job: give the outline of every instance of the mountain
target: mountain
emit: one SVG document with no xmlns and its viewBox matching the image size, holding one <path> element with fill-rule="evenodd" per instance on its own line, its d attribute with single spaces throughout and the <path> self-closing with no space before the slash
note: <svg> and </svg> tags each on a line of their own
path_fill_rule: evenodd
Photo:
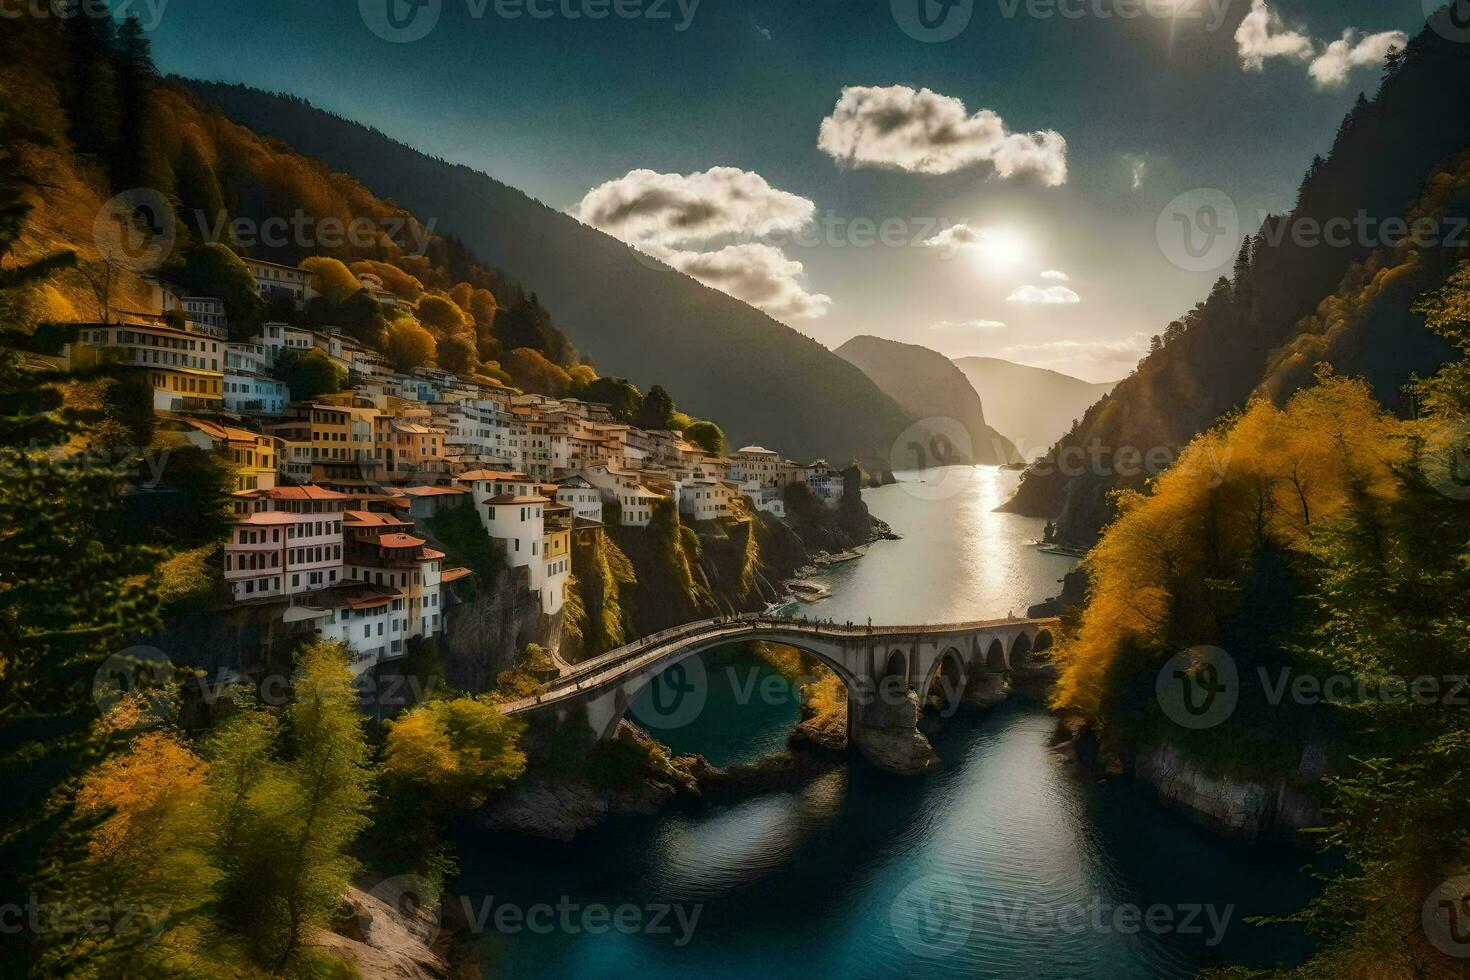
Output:
<svg viewBox="0 0 1470 980">
<path fill-rule="evenodd" d="M 1118 382 L 1090 383 L 1055 371 L 1018 364 L 997 358 L 967 357 L 953 360 L 980 395 L 990 424 L 1016 443 L 1021 456 L 1029 458 L 1043 452 L 1069 431 L 1091 405 L 1113 390 Z"/>
<path fill-rule="evenodd" d="M 929 437 L 918 440 L 928 454 L 942 462 L 949 451 L 941 440 L 942 436 L 957 444 L 961 435 L 969 444 L 968 450 L 962 443 L 955 446 L 954 460 L 997 465 L 1021 460 L 1012 442 L 988 424 L 981 398 L 962 372 L 943 355 L 926 348 L 870 336 L 856 336 L 841 346 L 834 353 L 863 371 L 880 388 L 929 431 Z M 891 450 L 890 469 L 913 468 L 921 463 L 908 457 L 907 438 Z"/>
<path fill-rule="evenodd" d="M 303 100 L 240 87 L 190 81 L 185 83 L 251 130 L 283 139 L 297 150 L 349 174 L 373 191 L 460 239 L 495 266 L 536 287 L 538 299 L 554 312 L 558 326 L 595 361 L 601 374 L 627 377 L 645 390 L 656 382 L 677 394 L 680 408 L 693 416 L 718 420 L 734 445 L 761 441 L 797 458 L 880 461 L 912 419 L 862 373 L 813 340 L 745 304 L 688 277 L 482 173 L 427 156 L 376 131 L 318 109 Z"/>
<path fill-rule="evenodd" d="M 1415 374 L 1430 375 L 1455 352 L 1412 312 L 1414 283 L 1432 283 L 1422 273 L 1454 259 L 1466 197 L 1442 192 L 1439 169 L 1470 143 L 1470 45 L 1459 43 L 1449 8 L 1432 16 L 1430 25 L 1387 63 L 1379 92 L 1372 101 L 1362 96 L 1343 121 L 1328 157 L 1312 161 L 1290 214 L 1270 216 L 1242 245 L 1232 276 L 1219 279 L 1206 299 L 1162 331 L 1151 354 L 1026 473 L 1007 510 L 1053 520 L 1063 543 L 1089 547 L 1114 514 L 1114 487 L 1142 488 L 1152 473 L 1134 463 L 1140 458 L 1167 459 L 1197 435 L 1259 395 L 1279 403 L 1313 381 L 1318 365 L 1366 378 L 1385 407 L 1408 415 L 1413 408 L 1402 388 Z M 1433 246 L 1419 248 L 1391 234 L 1397 222 L 1412 219 L 1422 194 L 1428 215 L 1442 218 Z M 1413 251 L 1413 268 L 1398 261 L 1406 251 Z"/>
</svg>

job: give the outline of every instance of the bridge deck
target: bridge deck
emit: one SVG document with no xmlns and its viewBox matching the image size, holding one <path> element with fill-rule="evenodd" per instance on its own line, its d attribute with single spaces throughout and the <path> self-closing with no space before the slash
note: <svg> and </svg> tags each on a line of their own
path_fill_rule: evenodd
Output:
<svg viewBox="0 0 1470 980">
<path fill-rule="evenodd" d="M 791 618 L 743 614 L 738 616 L 707 619 L 660 631 L 576 665 L 550 684 L 543 694 L 500 704 L 498 709 L 505 714 L 514 714 L 574 697 L 586 691 L 598 688 L 696 642 L 718 639 L 734 640 L 759 636 L 763 633 L 807 634 L 817 638 L 846 641 L 856 638 L 882 637 L 915 640 L 959 633 L 971 633 L 997 627 L 1024 625 L 1050 626 L 1060 622 L 1055 618 L 1008 618 L 949 624 L 902 626 L 877 626 L 834 624 Z"/>
</svg>

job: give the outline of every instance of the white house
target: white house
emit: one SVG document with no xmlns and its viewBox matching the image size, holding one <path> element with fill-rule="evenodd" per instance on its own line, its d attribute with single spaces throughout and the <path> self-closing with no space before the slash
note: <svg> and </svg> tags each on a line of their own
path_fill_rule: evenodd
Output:
<svg viewBox="0 0 1470 980">
<path fill-rule="evenodd" d="M 575 517 L 598 523 L 603 522 L 603 505 L 601 491 L 582 476 L 570 476 L 557 481 L 556 499 L 558 503 L 571 508 Z"/>
</svg>

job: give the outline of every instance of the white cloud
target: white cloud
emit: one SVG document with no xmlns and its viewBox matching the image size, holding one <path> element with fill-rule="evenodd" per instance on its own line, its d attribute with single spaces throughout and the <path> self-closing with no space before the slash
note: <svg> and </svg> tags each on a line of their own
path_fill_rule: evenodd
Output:
<svg viewBox="0 0 1470 980">
<path fill-rule="evenodd" d="M 1066 286 L 1039 287 L 1032 285 L 1026 285 L 1016 289 L 1007 297 L 1007 301 L 1025 304 L 1058 305 L 1068 305 L 1080 303 L 1082 298 L 1074 291 Z"/>
<path fill-rule="evenodd" d="M 799 230 L 811 221 L 816 211 L 813 200 L 775 189 L 760 174 L 731 167 L 716 167 L 687 175 L 639 169 L 591 189 L 570 212 L 580 220 L 630 243 L 650 243 L 672 246 L 738 236 L 758 236 Z"/>
<path fill-rule="evenodd" d="M 1040 278 L 1050 280 L 1062 282 L 1066 282 L 1070 281 L 1070 277 L 1064 272 L 1059 270 L 1046 270 L 1039 274 Z"/>
<path fill-rule="evenodd" d="M 1006 328 L 1006 323 L 1000 321 L 981 319 L 972 320 L 958 321 L 944 320 L 933 324 L 929 329 L 937 331 L 965 331 L 986 332 Z"/>
<path fill-rule="evenodd" d="M 1345 85 L 1353 68 L 1374 66 L 1383 63 L 1390 48 L 1404 49 L 1409 39 L 1403 31 L 1390 31 L 1367 35 L 1349 27 L 1339 40 L 1333 42 L 1309 64 L 1308 72 L 1319 88 L 1336 88 Z"/>
<path fill-rule="evenodd" d="M 1344 30 L 1341 38 L 1323 46 L 1306 34 L 1287 28 L 1279 14 L 1269 8 L 1265 0 L 1253 0 L 1251 10 L 1237 29 L 1235 37 L 1242 68 L 1249 71 L 1262 71 L 1267 58 L 1283 57 L 1308 63 L 1308 74 L 1321 89 L 1345 86 L 1352 69 L 1382 64 L 1391 46 L 1404 49 L 1409 39 L 1404 32 L 1395 30 L 1369 34 L 1351 26 Z"/>
<path fill-rule="evenodd" d="M 1037 344 L 1012 345 L 1001 349 L 998 356 L 1038 365 L 1043 365 L 1068 362 L 1091 361 L 1128 364 L 1135 364 L 1148 350 L 1149 336 L 1140 332 L 1121 340 L 1076 341 L 1066 340 Z"/>
<path fill-rule="evenodd" d="M 811 200 L 773 188 L 760 174 L 729 167 L 716 167 L 704 172 L 683 175 L 640 169 L 591 189 L 570 212 L 581 221 L 612 235 L 709 286 L 781 318 L 815 318 L 828 314 L 832 297 L 806 290 L 803 263 L 788 258 L 778 246 L 748 239 L 798 232 L 813 220 L 816 205 Z"/>
<path fill-rule="evenodd" d="M 779 318 L 817 318 L 827 314 L 832 303 L 831 296 L 808 292 L 804 284 L 804 265 L 789 258 L 778 248 L 760 242 L 725 246 L 715 251 L 699 252 L 647 247 L 648 252 L 681 272 Z"/>
<path fill-rule="evenodd" d="M 1315 52 L 1315 46 L 1311 38 L 1304 34 L 1286 28 L 1281 16 L 1267 6 L 1266 0 L 1253 0 L 1251 9 L 1238 28 L 1234 36 L 1242 66 L 1245 70 L 1263 71 L 1266 58 L 1289 57 L 1304 61 L 1310 60 Z"/>
<path fill-rule="evenodd" d="M 945 174 L 988 162 L 1002 179 L 1034 173 L 1046 186 L 1059 186 L 1067 181 L 1067 140 L 1051 129 L 1026 134 L 1010 132 L 999 115 L 985 108 L 971 115 L 962 101 L 924 89 L 898 85 L 883 87 L 845 86 L 832 114 L 821 122 L 817 147 L 841 163 L 854 167 L 875 167 L 929 174 Z"/>
<path fill-rule="evenodd" d="M 980 245 L 985 238 L 986 233 L 985 229 L 977 229 L 966 223 L 961 223 L 945 229 L 926 239 L 921 244 L 926 247 L 953 250 Z"/>
</svg>

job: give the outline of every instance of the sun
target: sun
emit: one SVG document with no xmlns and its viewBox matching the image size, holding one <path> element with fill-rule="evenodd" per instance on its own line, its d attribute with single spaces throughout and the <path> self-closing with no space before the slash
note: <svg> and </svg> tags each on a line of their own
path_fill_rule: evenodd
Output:
<svg viewBox="0 0 1470 980">
<path fill-rule="evenodd" d="M 981 270 L 988 275 L 1003 276 L 1012 274 L 1030 259 L 1032 252 L 1030 242 L 1022 232 L 1015 228 L 1007 226 L 995 226 L 982 229 L 972 251 Z"/>
</svg>

